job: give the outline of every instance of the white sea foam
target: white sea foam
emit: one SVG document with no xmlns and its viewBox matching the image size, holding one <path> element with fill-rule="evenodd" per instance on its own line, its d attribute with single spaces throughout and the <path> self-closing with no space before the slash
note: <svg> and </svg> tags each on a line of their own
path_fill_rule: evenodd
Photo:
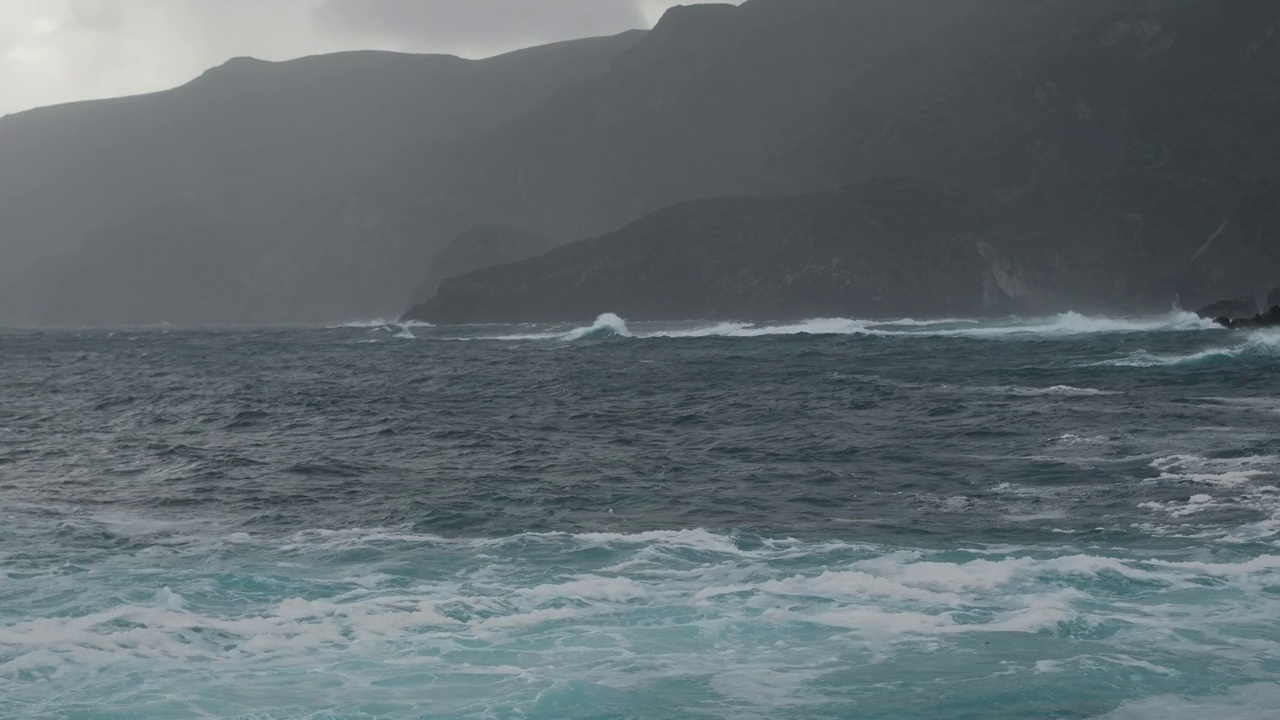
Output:
<svg viewBox="0 0 1280 720">
<path fill-rule="evenodd" d="M 562 583 L 542 584 L 533 587 L 517 590 L 517 596 L 540 602 L 561 599 L 574 599 L 623 602 L 646 598 L 652 596 L 652 590 L 631 579 L 623 577 L 608 577 L 590 576 Z"/>
<path fill-rule="evenodd" d="M 557 546 L 592 547 L 656 547 L 697 550 L 727 555 L 754 556 L 770 551 L 740 550 L 730 536 L 701 529 L 648 531 L 635 533 L 590 532 L 584 533 L 534 532 L 495 538 L 447 538 L 439 535 L 418 533 L 391 528 L 353 529 L 339 530 L 315 529 L 298 532 L 288 538 L 280 547 L 285 552 L 341 550 L 384 545 L 418 545 L 443 548 L 492 549 L 531 544 Z M 789 543 L 779 541 L 765 546 L 785 553 Z M 857 546 L 841 543 L 835 545 L 843 549 Z M 246 542 L 245 536 L 240 532 L 237 542 Z"/>
<path fill-rule="evenodd" d="M 1184 331 L 1208 329 L 1218 327 L 1187 312 L 1148 318 L 1122 318 L 1092 317 L 1070 312 L 1050 318 L 1041 319 L 988 321 L 947 319 L 934 321 L 904 320 L 876 320 L 833 318 L 809 320 L 801 323 L 770 325 L 730 323 L 688 330 L 639 333 L 638 337 L 705 337 L 718 336 L 747 338 L 780 335 L 855 335 L 992 338 L 1017 336 L 1097 334 L 1104 333 L 1134 333 L 1164 331 Z"/>
<path fill-rule="evenodd" d="M 918 334 L 965 337 L 1044 336 L 1063 336 L 1114 333 L 1141 333 L 1163 331 L 1188 331 L 1208 329 L 1217 327 L 1189 313 L 1175 313 L 1163 316 L 1131 318 L 1089 316 L 1074 312 L 1068 312 L 1050 318 L 1002 321 L 991 323 L 979 323 L 969 327 L 952 328 L 924 325 L 921 330 L 911 331 Z M 881 330 L 887 326 L 880 325 L 874 329 Z"/>
<path fill-rule="evenodd" d="M 1201 494 L 1190 497 L 1186 502 L 1173 501 L 1165 502 L 1150 502 L 1139 504 L 1142 508 L 1164 512 L 1175 518 L 1183 518 L 1220 507 L 1211 495 Z"/>
<path fill-rule="evenodd" d="M 391 320 L 380 319 L 353 321 L 327 326 L 327 329 L 382 329 L 394 324 Z"/>
<path fill-rule="evenodd" d="M 1257 480 L 1280 472 L 1280 456 L 1250 456 L 1238 458 L 1208 458 L 1200 456 L 1183 454 L 1157 458 L 1151 462 L 1151 467 L 1162 473 L 1155 481 L 1185 483 L 1231 488 L 1245 486 Z"/>
<path fill-rule="evenodd" d="M 1058 385 L 1044 388 L 1012 386 L 974 387 L 970 391 L 991 394 L 1006 395 L 1016 397 L 1092 397 L 1118 395 L 1122 393 L 1092 388 L 1085 388 L 1066 385 Z"/>
<path fill-rule="evenodd" d="M 580 618 L 588 614 L 583 611 L 570 608 L 549 608 L 508 615 L 471 620 L 468 624 L 472 627 L 486 631 L 525 628 L 546 623 Z"/>
<path fill-rule="evenodd" d="M 643 339 L 754 338 L 807 335 L 818 336 L 949 337 L 1007 338 L 1115 333 L 1138 333 L 1164 331 L 1189 331 L 1221 328 L 1192 314 L 1183 313 L 1141 318 L 1095 317 L 1069 312 L 1048 318 L 990 320 L 962 319 L 919 320 L 912 319 L 882 320 L 840 318 L 822 318 L 790 323 L 765 323 L 725 322 L 687 327 L 631 330 L 620 317 L 611 313 L 603 315 L 592 325 L 568 331 L 556 330 L 486 336 L 472 339 L 516 341 L 555 340 L 567 341 L 600 337 L 634 337 Z"/>
<path fill-rule="evenodd" d="M 656 330 L 643 333 L 639 337 L 648 338 L 696 338 L 719 337 L 733 337 L 742 332 L 750 330 L 754 325 L 747 323 L 734 323 L 726 322 L 708 326 L 674 330 Z"/>
<path fill-rule="evenodd" d="M 377 318 L 368 320 L 360 320 L 327 326 L 327 329 L 361 329 L 386 330 L 412 328 L 431 328 L 436 326 L 427 322 L 411 320 L 404 321 Z"/>
<path fill-rule="evenodd" d="M 931 336 L 989 338 L 1029 336 L 1064 336 L 1125 333 L 1181 332 L 1221 328 L 1190 313 L 1179 312 L 1161 316 L 1127 317 L 1089 316 L 1074 312 L 1068 312 L 1053 317 L 977 322 L 967 326 L 954 327 L 957 321 L 942 321 L 936 324 L 919 324 L 909 329 L 898 327 L 896 323 L 872 324 L 868 331 L 878 334 L 897 334 Z"/>
<path fill-rule="evenodd" d="M 1099 717 L 1098 720 L 1204 720 L 1211 719 L 1250 720 L 1275 720 L 1276 708 L 1280 708 L 1280 684 L 1270 683 L 1253 683 L 1231 688 L 1224 693 L 1198 697 L 1166 695 L 1127 702 L 1116 710 Z"/>
<path fill-rule="evenodd" d="M 1072 433 L 1067 433 L 1052 439 L 1052 443 L 1063 446 L 1094 445 L 1108 442 L 1109 438 L 1103 435 L 1083 436 Z"/>
<path fill-rule="evenodd" d="M 559 339 L 566 341 L 572 341 L 584 339 L 593 339 L 617 337 L 628 337 L 632 336 L 624 320 L 615 314 L 607 313 L 599 316 L 591 326 L 577 329 L 563 335 Z"/>
<path fill-rule="evenodd" d="M 568 330 L 548 330 L 544 331 L 460 338 L 464 340 L 503 341 L 555 341 L 570 342 L 584 340 L 620 337 L 628 338 L 633 336 L 625 321 L 614 313 L 606 313 L 599 316 L 591 325 Z"/>
<path fill-rule="evenodd" d="M 946 659 L 972 653 L 975 646 L 1013 642 L 1039 661 L 1008 673 L 1077 673 L 1107 663 L 1139 675 L 1166 677 L 1174 663 L 1218 662 L 1230 673 L 1243 653 L 1235 646 L 1168 641 L 1172 628 L 1219 638 L 1249 637 L 1251 653 L 1280 652 L 1280 639 L 1257 629 L 1280 608 L 1280 599 L 1265 590 L 1280 581 L 1280 555 L 1211 561 L 1184 554 L 1157 558 L 1046 548 L 988 547 L 946 551 L 875 546 L 840 540 L 741 538 L 704 530 L 668 530 L 639 533 L 531 533 L 503 538 L 449 538 L 390 529 L 300 532 L 286 539 L 239 535 L 219 552 L 182 547 L 198 565 L 154 578 L 154 558 L 124 553 L 86 575 L 49 574 L 20 580 L 42 597 L 74 596 L 75 600 L 0 626 L 0 684 L 10 689 L 37 677 L 42 698 L 107 686 L 128 673 L 148 677 L 149 691 L 177 692 L 189 676 L 167 671 L 177 665 L 206 672 L 220 688 L 250 687 L 280 673 L 297 679 L 300 692 L 324 691 L 309 683 L 315 668 L 339 668 L 348 682 L 332 692 L 373 705 L 400 697 L 396 688 L 432 686 L 434 697 L 475 697 L 475 675 L 511 686 L 486 685 L 485 698 L 522 703 L 568 683 L 614 691 L 668 682 L 716 695 L 721 703 L 762 701 L 785 707 L 826 699 L 823 678 L 852 671 L 870 677 L 891 663 L 942 663 L 963 682 L 985 682 L 990 668 L 975 675 Z M 119 577 L 134 600 L 115 590 L 87 597 L 73 591 L 87 582 L 108 583 Z M 137 587 L 149 581 L 160 589 L 139 601 Z M 1090 633 L 1089 643 L 1063 642 L 1075 633 Z M 742 706 L 726 704 L 724 716 L 740 716 Z M 1093 627 L 1126 628 L 1093 636 Z M 230 573 L 231 585 L 210 585 Z M 261 710 L 245 706 L 232 717 Z"/>
<path fill-rule="evenodd" d="M 1197 400 L 1208 403 L 1229 408 L 1236 408 L 1242 410 L 1271 413 L 1280 413 L 1280 398 L 1270 397 L 1237 398 L 1221 397 L 1204 397 Z"/>
<path fill-rule="evenodd" d="M 1208 362 L 1243 359 L 1259 359 L 1268 360 L 1280 357 L 1280 333 L 1272 331 L 1249 332 L 1244 341 L 1229 345 L 1211 348 L 1193 353 L 1177 355 L 1157 355 L 1144 350 L 1136 351 L 1120 358 L 1095 363 L 1094 366 L 1104 366 L 1138 368 L 1192 365 Z"/>
<path fill-rule="evenodd" d="M 726 337 L 749 338 L 794 335 L 844 335 L 869 334 L 868 327 L 871 321 L 832 318 L 828 319 L 814 319 L 799 323 L 779 325 L 751 325 L 725 329 L 721 334 Z"/>
</svg>

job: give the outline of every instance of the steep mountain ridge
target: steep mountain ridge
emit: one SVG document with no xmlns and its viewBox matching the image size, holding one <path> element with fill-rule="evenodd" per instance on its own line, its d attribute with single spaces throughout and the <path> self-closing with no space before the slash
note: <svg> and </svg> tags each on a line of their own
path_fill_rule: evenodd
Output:
<svg viewBox="0 0 1280 720">
<path fill-rule="evenodd" d="M 430 74 L 462 100 L 431 104 L 433 124 L 389 113 L 430 136 L 415 145 L 377 143 L 400 132 L 350 133 L 353 122 L 335 123 L 337 138 L 274 118 L 267 100 L 247 103 L 246 127 L 278 127 L 288 142 L 239 142 L 221 158 L 206 152 L 183 176 L 149 175 L 103 151 L 68 151 L 66 167 L 109 168 L 64 184 L 94 189 L 118 180 L 111 192 L 68 204 L 95 212 L 72 259 L 47 259 L 2 306 L 34 304 L 41 319 L 68 322 L 289 322 L 385 314 L 440 277 L 431 267 L 439 249 L 473 228 L 495 227 L 561 241 L 604 236 L 670 206 L 702 199 L 830 195 L 833 190 L 899 176 L 970 207 L 991 255 L 1023 269 L 1031 303 L 1140 309 L 1237 295 L 1272 272 L 1265 207 L 1277 182 L 1280 136 L 1272 130 L 1280 105 L 1280 5 L 1264 0 L 969 0 L 750 0 L 742 4 L 675 7 L 648 33 L 538 49 L 477 64 L 438 57 Z M 58 193 L 7 193 L 9 217 L 55 217 Z M 191 85 L 212 99 L 218 83 L 237 75 L 269 75 L 261 64 L 240 60 Z M 360 90 L 395 96 L 362 102 L 360 112 L 376 124 L 404 98 L 369 79 Z M 352 160 L 317 165 L 293 140 L 311 137 L 316 144 L 339 145 Z M 139 139 L 176 126 L 171 120 L 133 128 Z M 785 244 L 787 233 L 752 235 L 756 242 Z M 340 71 L 316 71 L 318 89 Z M 231 248 L 228 258 L 193 243 Z M 80 217 L 74 209 L 45 229 Z M 941 307 L 970 301 L 938 297 Z"/>
<path fill-rule="evenodd" d="M 376 175 L 405 154 L 431 155 L 434 147 L 454 145 L 496 128 L 542 103 L 561 88 L 600 73 L 644 33 L 560 43 L 483 60 L 377 52 L 340 53 L 277 63 L 236 58 L 173 90 L 148 95 L 43 108 L 0 118 L 0 287 L 17 281 L 0 303 L 0 319 L 87 322 L 277 321 L 315 317 L 310 306 L 324 300 L 301 289 L 340 277 L 299 278 L 297 294 L 264 292 L 258 300 L 244 294 L 263 258 L 279 257 L 281 269 L 333 266 L 363 254 L 372 260 L 370 274 L 383 274 L 383 263 L 407 248 L 419 256 L 417 239 L 396 237 L 391 222 L 375 222 L 378 232 L 365 232 L 349 221 L 364 205 L 357 198 Z M 356 315 L 370 305 L 393 306 L 407 297 L 407 290 L 372 299 L 355 287 L 330 311 Z M 221 292 L 194 276 L 213 256 L 223 271 Z M 130 270 L 152 262 L 188 274 L 164 280 Z M 242 239 L 227 235 L 231 228 L 257 236 L 263 245 L 244 255 Z M 220 313 L 218 305 L 253 304 L 243 312 Z M 204 285 L 211 292 L 195 297 L 175 290 Z M 204 309 L 195 315 L 174 312 L 187 301 Z M 312 245 L 308 237 L 322 227 L 327 237 Z M 344 248 L 337 256 L 321 257 L 336 246 Z M 193 248 L 196 238 L 215 247 Z M 106 264 L 122 274 L 105 276 Z M 222 258 L 218 246 L 234 249 Z"/>
<path fill-rule="evenodd" d="M 907 180 L 886 180 L 814 195 L 724 198 L 695 201 L 665 209 L 601 238 L 567 245 L 534 259 L 484 270 L 444 281 L 436 297 L 411 311 L 409 319 L 446 323 L 587 320 L 606 309 L 633 319 L 785 319 L 855 311 L 875 315 L 928 312 L 939 294 L 950 298 L 944 310 L 956 315 L 975 314 L 994 306 L 997 300 L 983 295 L 983 259 L 969 236 L 980 224 L 977 212 L 930 186 Z M 927 285 L 936 292 L 920 292 Z"/>
<path fill-rule="evenodd" d="M 897 175 L 913 176 L 977 207 L 986 248 L 1024 270 L 1028 309 L 1047 306 L 1155 311 L 1180 300 L 1189 306 L 1273 285 L 1280 272 L 1280 224 L 1267 219 L 1275 208 L 1280 136 L 1273 129 L 1280 101 L 1280 5 L 1253 0 L 1219 2 L 1000 0 L 967 3 L 798 0 L 794 3 L 754 0 L 722 18 L 722 34 L 741 34 L 748 20 L 775 19 L 776 36 L 787 36 L 787 19 L 812 37 L 845 37 L 853 25 L 873 26 L 882 33 L 880 54 L 824 50 L 820 39 L 805 44 L 801 66 L 835 68 L 821 86 L 852 90 L 826 93 L 829 104 L 813 134 L 783 133 L 794 141 L 773 166 L 758 157 L 740 168 L 735 192 L 765 195 Z M 539 276 L 546 267 L 527 263 L 492 275 L 481 273 L 447 284 L 422 317 L 452 317 L 465 294 L 487 310 L 469 317 L 500 320 L 531 305 L 529 298 L 507 304 L 508 284 Z M 596 311 L 608 296 L 549 282 L 541 291 L 566 295 L 560 306 L 580 317 Z M 680 147 L 687 183 L 715 172 L 716 138 L 707 149 Z M 623 251 L 619 234 L 592 243 L 590 268 Z M 963 298 L 933 291 L 927 272 L 915 284 L 943 313 Z M 856 287 L 843 299 L 813 310 L 883 312 L 880 304 L 852 303 Z M 595 207 L 606 207 L 616 188 L 603 174 L 594 178 Z M 780 228 L 773 236 L 755 234 L 756 241 L 788 247 L 792 237 Z M 669 309 L 672 318 L 697 316 L 701 305 Z M 612 75 L 646 47 L 643 43 L 613 66 Z M 652 264 L 631 269 L 648 277 L 662 262 L 655 256 Z M 909 267 L 915 259 L 904 252 L 888 263 Z M 960 294 L 970 299 L 988 283 L 985 278 Z M 811 106 L 784 106 L 792 120 Z M 696 235 L 671 228 L 689 243 L 703 243 Z M 773 308 L 791 315 L 798 299 Z M 556 197 L 542 197 L 534 206 L 554 207 Z M 635 243 L 643 222 L 624 233 Z M 660 24 L 649 41 L 663 38 Z M 741 125 L 720 133 L 732 138 Z"/>
</svg>

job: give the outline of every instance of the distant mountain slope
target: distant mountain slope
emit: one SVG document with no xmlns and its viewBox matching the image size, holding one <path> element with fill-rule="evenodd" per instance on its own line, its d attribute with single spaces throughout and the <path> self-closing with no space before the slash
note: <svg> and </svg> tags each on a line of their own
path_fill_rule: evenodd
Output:
<svg viewBox="0 0 1280 720">
<path fill-rule="evenodd" d="M 542 321 L 589 319 L 607 310 L 632 319 L 776 319 L 856 312 L 865 314 L 949 312 L 958 315 L 977 314 L 999 301 L 995 296 L 984 297 L 985 261 L 968 235 L 980 222 L 973 211 L 931 187 L 910 181 L 883 181 L 827 193 L 763 198 L 730 198 L 696 201 L 659 211 L 613 234 L 563 247 L 533 259 L 483 270 L 445 281 L 435 298 L 411 311 L 408 318 L 443 323 Z"/>
<path fill-rule="evenodd" d="M 0 180 L 0 237 L 5 245 L 48 248 L 83 241 L 85 252 L 44 260 L 0 306 L 35 305 L 41 319 L 69 322 L 200 322 L 316 320 L 393 312 L 433 278 L 432 257 L 459 234 L 476 227 L 499 227 L 560 240 L 600 237 L 667 206 L 708 198 L 816 195 L 886 177 L 905 177 L 972 206 L 1002 257 L 1014 257 L 1058 303 L 1121 307 L 1214 300 L 1248 291 L 1234 285 L 1280 271 L 1271 263 L 1262 207 L 1280 180 L 1280 4 L 1269 0 L 750 0 L 742 4 L 675 7 L 649 33 L 545 48 L 480 63 L 431 58 L 430 81 L 403 93 L 387 68 L 350 80 L 357 118 L 329 79 L 347 77 L 334 68 L 317 71 L 315 82 L 289 81 L 344 109 L 292 115 L 272 103 L 283 87 L 272 85 L 243 106 L 237 103 L 263 67 L 239 63 L 165 96 L 140 99 L 116 126 L 117 140 L 22 155 L 0 130 L 0 154 L 18 152 L 39 182 Z M 203 98 L 180 116 L 162 109 L 187 96 Z M 187 125 L 204 130 L 164 144 L 152 141 Z M 415 144 L 399 140 L 404 127 L 421 131 Z M 786 244 L 783 229 L 759 241 Z"/>
<path fill-rule="evenodd" d="M 1064 189 L 1112 170 L 1124 157 L 1128 133 L 1145 126 L 1171 123 L 1167 112 L 1190 100 L 1198 103 L 1270 62 L 1263 51 L 1246 63 L 1241 56 L 1251 44 L 1272 42 L 1266 34 L 1280 7 L 1257 0 L 1198 3 L 1170 0 L 753 0 L 740 6 L 708 5 L 673 8 L 647 37 L 598 78 L 567 91 L 528 117 L 463 145 L 432 163 L 413 162 L 383 180 L 414 195 L 427 214 L 468 224 L 483 221 L 567 238 L 597 235 L 666 205 L 697 198 L 729 195 L 812 192 L 886 175 L 912 175 L 988 196 L 1017 194 L 1029 187 Z"/>
<path fill-rule="evenodd" d="M 499 228 L 479 228 L 464 232 L 447 245 L 431 259 L 429 272 L 421 287 L 415 292 L 415 302 L 420 302 L 433 296 L 443 280 L 497 265 L 513 263 L 543 254 L 555 245 L 545 237 L 522 231 Z"/>
<path fill-rule="evenodd" d="M 305 273 L 309 266 L 332 265 L 323 241 L 312 247 L 303 235 L 361 213 L 355 197 L 387 165 L 411 152 L 421 157 L 490 131 L 545 102 L 554 92 L 601 73 L 644 33 L 555 44 L 480 61 L 378 52 L 341 53 L 278 63 L 241 58 L 209 71 L 186 86 L 150 95 L 43 108 L 0 118 L 0 283 L 25 281 L 0 302 L 0 319 L 134 322 L 147 321 L 187 299 L 205 305 L 204 318 L 217 321 L 220 302 L 255 302 L 244 286 L 263 257 L 278 257 L 280 266 Z M 173 295 L 176 289 L 209 283 L 189 273 L 165 280 L 140 276 L 129 268 L 153 261 L 173 272 L 188 266 L 192 274 L 214 258 L 227 273 L 222 291 L 210 286 L 198 298 Z M 316 297 L 266 293 L 255 308 L 223 318 L 277 320 L 307 316 Z M 377 247 L 386 234 L 369 236 L 357 230 L 343 234 L 330 230 L 327 242 L 369 244 L 368 255 L 399 252 Z M 250 256 L 221 252 L 242 241 L 218 230 L 253 228 L 261 243 Z M 341 294 L 347 313 L 356 312 L 371 299 L 356 292 Z M 97 274 L 106 263 L 122 274 L 114 279 Z M 132 296 L 156 310 L 138 316 Z M 86 283 L 98 289 L 85 295 Z"/>
<path fill-rule="evenodd" d="M 520 123 L 499 130 L 460 164 L 458 174 L 489 186 L 484 194 L 463 182 L 441 191 L 440 207 L 503 198 L 492 211 L 504 223 L 558 233 L 600 234 L 616 220 L 684 198 L 739 193 L 763 197 L 738 201 L 742 212 L 787 218 L 763 196 L 828 188 L 894 174 L 923 180 L 974 205 L 994 248 L 1036 277 L 1035 301 L 1100 308 L 1165 308 L 1178 297 L 1190 305 L 1273 285 L 1280 274 L 1280 226 L 1266 220 L 1280 177 L 1280 4 L 1259 0 L 1193 3 L 1176 0 L 753 0 L 738 8 L 689 8 L 674 12 L 608 73 Z M 502 312 L 553 305 L 551 298 L 508 303 L 513 287 L 533 288 L 551 269 L 540 260 L 502 269 L 504 281 L 484 272 L 445 286 L 428 314 L 503 320 Z M 668 228 L 690 248 L 666 245 L 641 225 L 575 249 L 593 256 L 551 255 L 596 267 L 644 241 L 658 247 L 631 269 L 648 277 L 659 268 L 676 273 L 675 256 L 706 257 L 723 245 L 689 230 L 707 217 Z M 749 256 L 773 251 L 788 268 L 808 257 L 785 226 L 768 233 L 747 225 L 734 230 L 769 248 L 737 249 Z M 883 305 L 872 290 L 855 285 L 813 310 L 905 313 L 918 304 Z M 606 298 L 551 283 L 541 290 L 566 296 L 557 312 L 579 318 L 614 307 L 577 307 Z M 795 300 L 721 307 L 721 313 L 789 314 L 799 306 Z M 704 314 L 691 289 L 665 311 L 670 319 Z M 725 257 L 714 272 L 746 268 L 753 261 Z M 679 272 L 697 283 L 709 265 L 701 262 Z M 952 295 L 934 295 L 933 311 L 947 312 Z M 963 233 L 963 222 L 940 238 Z"/>
<path fill-rule="evenodd" d="M 1028 215 L 1016 204 L 977 204 L 916 180 L 886 179 L 808 195 L 723 198 L 694 201 L 658 211 L 614 233 L 561 247 L 538 257 L 471 272 L 443 281 L 434 297 L 413 307 L 404 318 L 440 324 L 585 321 L 607 311 L 634 320 L 778 320 L 841 316 L 858 318 L 991 316 L 1072 309 L 1093 312 L 1165 312 L 1179 297 L 1179 288 L 1221 285 L 1224 279 L 1249 292 L 1270 288 L 1280 276 L 1280 194 L 1274 190 L 1242 203 L 1200 254 L 1182 260 L 1180 271 L 1169 275 L 1153 259 L 1165 244 L 1184 244 L 1194 239 L 1189 233 L 1143 238 L 1080 218 L 1082 208 L 1063 203 L 1054 217 L 1047 210 Z M 1034 231 L 1039 246 L 1029 247 L 1024 239 Z M 1081 231 L 1098 233 L 1080 243 Z"/>
</svg>

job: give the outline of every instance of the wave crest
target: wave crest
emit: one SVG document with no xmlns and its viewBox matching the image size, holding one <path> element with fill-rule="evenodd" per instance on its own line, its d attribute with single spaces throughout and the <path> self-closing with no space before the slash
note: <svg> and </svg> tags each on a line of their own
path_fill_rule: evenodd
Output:
<svg viewBox="0 0 1280 720">
<path fill-rule="evenodd" d="M 1280 357 L 1280 333 L 1272 332 L 1258 332 L 1250 335 L 1244 342 L 1234 345 L 1212 348 L 1194 353 L 1182 355 L 1156 355 L 1144 350 L 1140 350 L 1120 358 L 1095 363 L 1096 366 L 1143 368 L 1190 365 L 1247 359 L 1273 360 Z"/>
<path fill-rule="evenodd" d="M 954 318 L 929 320 L 902 319 L 884 320 L 841 318 L 818 318 L 789 323 L 722 322 L 701 325 L 646 323 L 646 329 L 633 331 L 621 317 L 613 313 L 602 314 L 592 325 L 567 331 L 557 330 L 495 336 L 474 339 L 515 341 L 548 340 L 570 341 L 618 337 L 645 339 L 755 338 L 798 336 L 952 337 L 985 339 L 1068 336 L 1113 333 L 1184 332 L 1222 328 L 1193 314 L 1180 312 L 1161 316 L 1132 318 L 1098 317 L 1069 312 L 1047 318 L 988 320 Z"/>
<path fill-rule="evenodd" d="M 591 326 L 577 329 L 560 336 L 559 339 L 566 341 L 573 341 L 587 339 L 603 339 L 615 337 L 633 337 L 624 320 L 614 313 L 606 313 L 599 316 Z"/>
</svg>

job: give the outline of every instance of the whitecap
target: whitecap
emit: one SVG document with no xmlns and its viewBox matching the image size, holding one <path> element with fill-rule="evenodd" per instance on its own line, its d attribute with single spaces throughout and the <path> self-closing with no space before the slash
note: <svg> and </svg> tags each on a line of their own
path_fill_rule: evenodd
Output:
<svg viewBox="0 0 1280 720">
<path fill-rule="evenodd" d="M 1002 386 L 980 387 L 971 388 L 971 391 L 992 394 L 1001 394 L 1016 397 L 1093 397 L 1119 395 L 1119 392 L 1085 387 L 1079 387 L 1068 385 L 1057 385 L 1043 388 L 1016 386 Z"/>
<path fill-rule="evenodd" d="M 1129 318 L 1095 317 L 1072 312 L 1046 318 L 986 320 L 976 319 L 946 319 L 932 320 L 898 319 L 816 318 L 798 322 L 760 323 L 729 321 L 683 327 L 666 327 L 633 332 L 619 316 L 609 313 L 602 315 L 592 325 L 567 331 L 553 330 L 456 339 L 506 341 L 571 340 L 601 337 L 635 337 L 644 339 L 753 338 L 799 336 L 963 337 L 985 339 L 1067 336 L 1087 334 L 1163 332 L 1180 332 L 1221 328 L 1192 314 L 1177 313 L 1161 316 Z"/>
<path fill-rule="evenodd" d="M 1207 718 L 1229 718 L 1233 720 L 1273 720 L 1280 705 L 1280 684 L 1266 683 L 1255 683 L 1231 688 L 1222 694 L 1199 697 L 1168 695 L 1147 698 L 1127 702 L 1114 711 L 1098 717 L 1097 720 L 1203 720 Z"/>
<path fill-rule="evenodd" d="M 485 631 L 519 629 L 551 622 L 556 622 L 583 617 L 586 611 L 569 608 L 550 608 L 503 616 L 499 616 L 473 620 L 468 623 L 469 626 Z"/>
<path fill-rule="evenodd" d="M 1151 467 L 1161 473 L 1156 482 L 1186 483 L 1231 488 L 1246 486 L 1260 478 L 1271 476 L 1280 470 L 1280 456 L 1251 456 L 1236 458 L 1209 458 L 1196 455 L 1180 454 L 1157 458 L 1150 463 Z"/>
<path fill-rule="evenodd" d="M 560 336 L 559 339 L 566 341 L 573 341 L 585 339 L 602 339 L 616 337 L 633 337 L 625 321 L 617 315 L 612 313 L 606 313 L 599 316 L 592 325 L 571 331 Z"/>
<path fill-rule="evenodd" d="M 1135 351 L 1123 357 L 1094 363 L 1093 367 L 1109 367 L 1146 368 L 1172 366 L 1193 365 L 1213 361 L 1248 359 L 1274 359 L 1280 357 L 1280 333 L 1272 332 L 1255 332 L 1249 334 L 1243 342 L 1232 345 L 1211 348 L 1193 353 L 1178 355 L 1157 355 L 1144 350 Z"/>
</svg>

